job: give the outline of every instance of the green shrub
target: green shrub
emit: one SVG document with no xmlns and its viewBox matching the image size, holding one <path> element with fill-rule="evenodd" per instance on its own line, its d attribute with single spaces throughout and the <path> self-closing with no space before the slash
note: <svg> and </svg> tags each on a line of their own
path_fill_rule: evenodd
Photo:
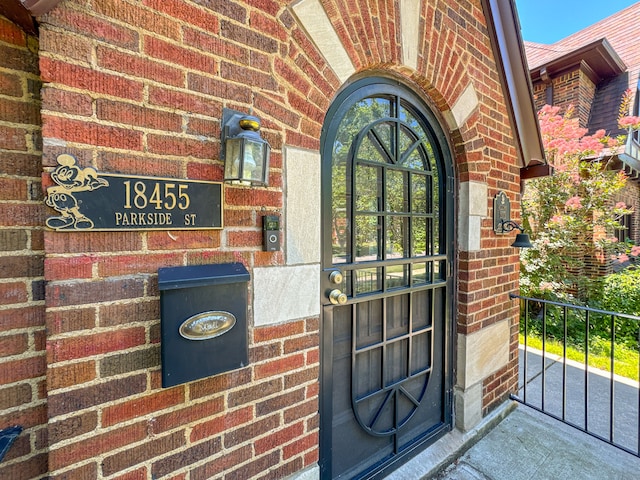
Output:
<svg viewBox="0 0 640 480">
<path fill-rule="evenodd" d="M 620 272 L 609 275 L 605 278 L 602 293 L 602 308 L 614 312 L 640 316 L 640 269 L 625 269 Z M 630 319 L 616 318 L 616 335 L 619 340 L 623 340 L 632 345 L 637 345 L 638 339 L 638 330 L 639 326 L 638 322 Z"/>
</svg>

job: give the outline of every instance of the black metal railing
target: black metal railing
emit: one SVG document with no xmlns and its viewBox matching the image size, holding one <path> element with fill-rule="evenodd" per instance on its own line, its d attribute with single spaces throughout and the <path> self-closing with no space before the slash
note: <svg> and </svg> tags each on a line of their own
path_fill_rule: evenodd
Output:
<svg viewBox="0 0 640 480">
<path fill-rule="evenodd" d="M 633 353 L 640 349 L 640 317 L 626 314 L 510 294 L 511 298 L 520 300 L 520 351 L 518 392 L 513 399 L 640 458 L 640 362 Z M 633 366 L 625 371 L 625 377 L 616 373 L 616 352 L 631 352 Z M 603 355 L 606 359 L 603 365 L 593 365 L 595 359 L 602 359 Z"/>
</svg>

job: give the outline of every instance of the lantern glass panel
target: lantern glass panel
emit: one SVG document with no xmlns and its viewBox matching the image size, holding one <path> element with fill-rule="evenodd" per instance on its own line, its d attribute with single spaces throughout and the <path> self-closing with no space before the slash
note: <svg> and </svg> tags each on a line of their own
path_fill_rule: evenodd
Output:
<svg viewBox="0 0 640 480">
<path fill-rule="evenodd" d="M 242 138 L 227 138 L 225 148 L 225 179 L 230 180 L 236 180 L 240 179 L 243 172 L 240 163 L 240 159 L 242 151 Z"/>
<path fill-rule="evenodd" d="M 245 139 L 244 152 L 244 178 L 252 181 L 252 182 L 265 184 L 267 183 L 268 175 L 269 145 L 261 139 Z"/>
<path fill-rule="evenodd" d="M 243 165 L 244 163 L 243 178 L 252 181 L 262 181 L 262 169 L 263 161 L 262 142 L 244 138 L 244 158 Z"/>
</svg>

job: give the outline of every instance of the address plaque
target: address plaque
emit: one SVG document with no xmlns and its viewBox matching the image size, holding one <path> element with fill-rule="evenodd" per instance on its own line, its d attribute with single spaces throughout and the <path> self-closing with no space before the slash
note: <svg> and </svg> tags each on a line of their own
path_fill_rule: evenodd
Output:
<svg viewBox="0 0 640 480">
<path fill-rule="evenodd" d="M 46 226 L 58 231 L 142 230 L 205 229 L 222 229 L 223 188 L 221 182 L 214 182 L 129 175 L 99 173 L 91 167 L 79 168 L 73 155 L 63 154 L 57 157 L 58 165 L 50 175 L 56 185 L 47 188 L 46 204 L 59 214 L 46 219 Z"/>
</svg>

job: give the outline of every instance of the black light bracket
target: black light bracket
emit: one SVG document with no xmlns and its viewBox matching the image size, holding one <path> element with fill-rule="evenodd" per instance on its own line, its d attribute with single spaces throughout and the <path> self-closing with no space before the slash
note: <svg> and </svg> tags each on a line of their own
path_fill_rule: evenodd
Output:
<svg viewBox="0 0 640 480">
<path fill-rule="evenodd" d="M 514 221 L 510 220 L 506 221 L 502 220 L 500 224 L 500 228 L 502 233 L 505 233 L 510 232 L 517 229 L 518 230 L 522 233 L 524 233 L 524 228 Z"/>
</svg>

